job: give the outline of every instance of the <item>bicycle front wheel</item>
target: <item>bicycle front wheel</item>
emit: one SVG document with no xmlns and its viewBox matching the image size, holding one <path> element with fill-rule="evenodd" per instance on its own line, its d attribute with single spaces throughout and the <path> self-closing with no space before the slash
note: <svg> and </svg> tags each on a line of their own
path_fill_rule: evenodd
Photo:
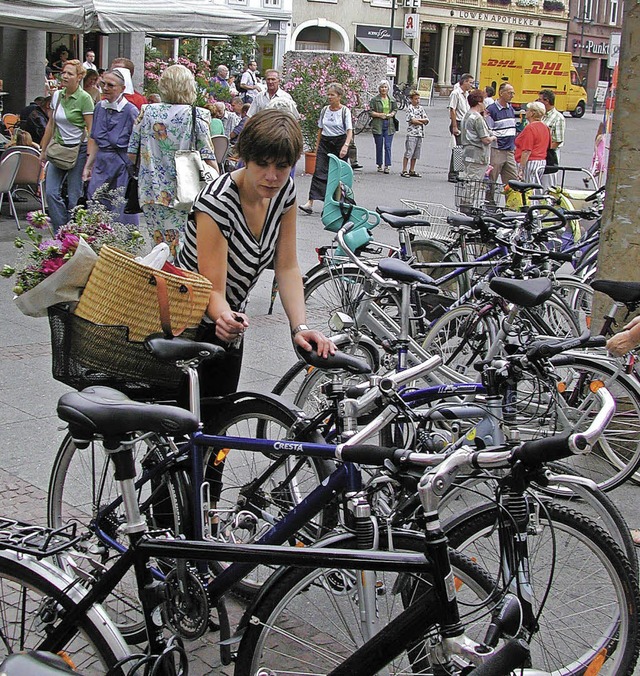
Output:
<svg viewBox="0 0 640 676">
<path fill-rule="evenodd" d="M 358 115 L 355 120 L 354 127 L 354 134 L 357 135 L 366 129 L 369 124 L 370 120 L 369 110 L 362 110 Z"/>
<path fill-rule="evenodd" d="M 76 585 L 59 570 L 45 562 L 36 562 L 30 558 L 3 550 L 0 555 L 0 660 L 10 654 L 37 649 L 65 620 L 65 616 L 73 611 L 83 595 L 82 588 Z M 53 647 L 73 663 L 75 670 L 88 675 L 102 676 L 118 662 L 129 655 L 127 647 L 100 606 L 93 606 L 81 617 L 77 627 L 66 644 Z M 116 669 L 110 674 L 124 674 L 122 670 Z"/>
<path fill-rule="evenodd" d="M 254 676 L 263 669 L 264 673 L 293 674 L 328 674 L 364 643 L 361 600 L 358 596 L 357 581 L 361 571 L 330 568 L 308 569 L 292 568 L 286 571 L 252 611 L 251 618 L 239 648 L 234 676 Z M 381 648 L 402 654 L 392 658 L 384 673 L 395 675 L 411 673 L 434 673 L 426 648 L 426 637 L 437 635 L 437 601 L 428 596 L 433 593 L 429 575 L 400 574 L 377 571 L 375 576 L 377 628 L 384 630 L 392 620 L 419 599 L 420 613 L 403 633 L 382 642 Z M 487 609 L 495 582 L 467 558 L 451 553 L 460 605 L 470 635 L 481 630 L 474 623 Z M 423 538 L 395 535 L 394 551 L 423 551 Z M 353 675 L 377 673 L 383 667 L 358 661 Z M 348 538 L 339 546 L 346 549 L 356 549 L 355 538 Z M 415 630 L 417 638 L 410 643 L 406 634 Z"/>
<path fill-rule="evenodd" d="M 231 439 L 228 446 L 220 452 L 211 451 L 205 458 L 205 477 L 211 488 L 216 526 L 212 537 L 227 542 L 250 543 L 256 541 L 273 525 L 297 505 L 335 469 L 333 463 L 320 459 L 294 455 L 273 457 L 266 454 L 236 449 Z M 299 417 L 295 411 L 268 399 L 247 397 L 228 408 L 219 408 L 216 416 L 205 422 L 205 433 L 235 437 L 277 440 L 288 439 L 291 427 Z M 337 524 L 337 506 L 331 505 L 326 507 L 288 542 L 293 545 L 313 543 Z M 236 593 L 247 598 L 254 596 L 273 569 L 267 566 L 259 566 L 233 588 Z M 218 571 L 228 565 L 217 561 L 211 565 Z"/>
<path fill-rule="evenodd" d="M 560 676 L 583 675 L 591 669 L 601 674 L 631 674 L 639 652 L 638 613 L 640 602 L 635 571 L 614 541 L 591 521 L 573 510 L 547 502 L 547 511 L 541 510 L 539 518 L 528 527 L 529 581 L 525 580 L 525 593 L 530 593 L 535 612 L 542 611 L 531 642 L 531 663 L 534 668 Z M 488 571 L 496 575 L 503 573 L 507 554 L 502 551 L 497 528 L 498 508 L 494 508 L 468 519 L 447 533 L 451 545 L 467 555 Z M 601 658 L 605 662 L 599 671 L 595 668 Z M 515 577 L 504 583 L 516 583 Z"/>
</svg>

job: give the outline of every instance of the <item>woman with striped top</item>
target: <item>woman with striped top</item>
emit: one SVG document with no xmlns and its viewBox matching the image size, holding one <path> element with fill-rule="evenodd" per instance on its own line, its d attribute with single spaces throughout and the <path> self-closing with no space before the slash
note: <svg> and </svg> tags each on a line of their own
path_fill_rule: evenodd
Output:
<svg viewBox="0 0 640 676">
<path fill-rule="evenodd" d="M 261 273 L 273 262 L 281 299 L 290 324 L 294 344 L 310 351 L 316 346 L 318 354 L 325 357 L 336 350 L 333 343 L 320 332 L 309 330 L 306 324 L 302 277 L 298 264 L 296 249 L 296 190 L 289 173 L 302 152 L 302 136 L 296 119 L 289 112 L 266 108 L 251 118 L 246 124 L 236 146 L 239 157 L 246 163 L 244 167 L 228 174 L 224 174 L 204 188 L 197 198 L 186 228 L 184 244 L 176 260 L 179 266 L 205 275 L 213 284 L 210 301 L 197 339 L 222 344 L 227 350 L 226 360 L 203 364 L 200 370 L 202 396 L 216 396 L 236 391 L 242 359 L 242 337 L 250 325 L 245 309 L 249 294 Z"/>
</svg>

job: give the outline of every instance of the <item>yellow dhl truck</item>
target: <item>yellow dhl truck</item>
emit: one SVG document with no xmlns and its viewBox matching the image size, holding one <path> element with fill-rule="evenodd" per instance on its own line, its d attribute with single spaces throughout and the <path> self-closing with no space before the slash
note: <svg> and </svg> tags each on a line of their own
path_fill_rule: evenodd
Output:
<svg viewBox="0 0 640 676">
<path fill-rule="evenodd" d="M 497 97 L 499 85 L 507 81 L 516 89 L 512 104 L 517 108 L 537 99 L 540 90 L 547 89 L 554 91 L 556 97 L 555 106 L 560 111 L 569 111 L 573 117 L 582 117 L 586 111 L 587 94 L 576 70 L 572 64 L 572 55 L 567 52 L 508 47 L 483 46 L 479 81 L 481 89 L 488 85 L 495 88 Z"/>
</svg>

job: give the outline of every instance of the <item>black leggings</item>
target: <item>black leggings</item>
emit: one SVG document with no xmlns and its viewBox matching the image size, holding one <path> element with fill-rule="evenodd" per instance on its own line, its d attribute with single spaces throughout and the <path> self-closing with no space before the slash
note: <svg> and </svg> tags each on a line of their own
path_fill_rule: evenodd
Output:
<svg viewBox="0 0 640 676">
<path fill-rule="evenodd" d="M 223 347 L 226 352 L 223 358 L 217 358 L 203 362 L 198 369 L 201 397 L 212 397 L 226 395 L 237 391 L 241 370 L 244 342 L 241 342 L 239 347 L 233 347 L 217 338 L 215 334 L 215 324 L 202 322 L 195 335 L 195 341 L 209 343 Z M 179 405 L 185 408 L 189 408 L 189 391 L 188 380 L 185 375 L 180 387 L 178 398 Z"/>
</svg>

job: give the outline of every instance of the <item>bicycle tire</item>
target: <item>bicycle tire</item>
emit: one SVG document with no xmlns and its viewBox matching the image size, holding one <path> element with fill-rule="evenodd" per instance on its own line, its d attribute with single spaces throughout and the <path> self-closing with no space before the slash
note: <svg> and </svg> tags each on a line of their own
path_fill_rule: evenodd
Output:
<svg viewBox="0 0 640 676">
<path fill-rule="evenodd" d="M 462 382 L 476 382 L 477 373 L 474 367 L 475 363 L 484 358 L 495 339 L 497 332 L 497 328 L 493 319 L 490 315 L 481 315 L 479 306 L 468 304 L 463 304 L 448 311 L 441 317 L 431 324 L 422 346 L 425 351 L 440 355 L 443 360 L 443 365 L 451 374 Z"/>
<path fill-rule="evenodd" d="M 261 667 L 281 674 L 280 667 L 288 673 L 326 674 L 364 642 L 359 626 L 359 608 L 353 593 L 353 581 L 358 572 L 350 570 L 289 568 L 250 611 L 250 620 L 239 647 L 234 676 L 254 676 Z M 413 594 L 429 594 L 429 576 L 396 575 L 378 572 L 377 595 L 382 635 L 389 620 L 411 604 Z M 484 571 L 471 561 L 452 551 L 452 561 L 456 569 L 457 587 L 462 603 L 468 602 L 467 610 L 480 599 L 490 598 L 496 584 Z M 394 551 L 424 551 L 423 536 L 393 535 Z M 437 602 L 421 602 L 419 619 L 424 622 L 425 634 L 435 627 Z M 375 669 L 363 659 L 358 658 L 356 667 L 349 666 L 349 673 L 359 675 L 377 673 L 380 667 Z M 388 642 L 383 634 L 380 642 L 395 650 L 407 636 L 395 636 L 395 642 Z M 415 672 L 415 666 L 424 659 L 413 644 L 411 662 Z M 340 547 L 355 549 L 355 537 L 351 536 L 340 543 Z M 391 674 L 408 673 L 394 669 L 384 672 Z M 406 661 L 399 669 L 406 669 Z"/>
<path fill-rule="evenodd" d="M 600 408 L 595 397 L 589 388 L 591 384 L 604 383 L 616 401 L 616 412 L 589 454 L 565 458 L 562 463 L 573 468 L 577 474 L 594 480 L 600 489 L 606 491 L 612 490 L 637 473 L 640 466 L 640 384 L 631 376 L 618 372 L 616 365 L 598 356 L 586 354 L 562 355 L 562 366 L 556 366 L 556 374 L 564 391 L 556 395 L 561 406 L 566 406 L 566 410 L 557 412 L 558 417 L 563 413 L 572 422 L 584 417 L 579 430 L 587 427 L 592 418 L 588 404 L 592 401 L 594 414 Z M 568 492 L 558 489 L 558 494 L 566 496 Z M 559 422 L 549 427 L 559 429 Z"/>
<path fill-rule="evenodd" d="M 413 241 L 411 247 L 417 263 L 422 264 L 452 262 L 451 268 L 419 268 L 437 281 L 441 278 L 455 270 L 460 258 L 457 252 L 449 248 L 445 243 L 434 240 L 420 240 Z M 455 299 L 459 298 L 468 288 L 468 273 L 464 272 L 444 284 L 438 284 L 441 293 Z"/>
<path fill-rule="evenodd" d="M 71 520 L 78 522 L 83 539 L 78 545 L 73 565 L 83 564 L 87 558 L 95 558 L 103 567 L 120 555 L 119 551 L 97 537 L 93 521 L 100 507 L 104 507 L 116 499 L 119 493 L 108 456 L 99 442 L 93 440 L 87 449 L 78 449 L 68 433 L 55 456 L 50 477 L 47 505 L 48 525 L 56 529 Z M 138 490 L 140 504 L 148 503 L 142 510 L 150 527 L 169 530 L 176 534 L 190 535 L 191 518 L 188 479 L 182 470 L 174 468 L 161 474 L 153 482 L 148 482 Z M 128 643 L 135 644 L 146 640 L 146 631 L 133 568 L 125 576 L 103 605 Z M 160 437 L 157 444 L 138 442 L 133 449 L 139 476 L 141 472 L 142 463 L 149 468 L 164 457 Z M 119 505 L 114 513 L 106 518 L 103 525 L 108 535 L 117 540 L 123 538 L 118 528 L 124 521 L 123 506 Z M 66 556 L 61 556 L 58 561 L 63 569 L 68 569 L 70 564 Z M 91 576 L 101 567 L 89 566 Z"/>
<path fill-rule="evenodd" d="M 370 115 L 368 110 L 363 110 L 356 116 L 354 126 L 354 135 L 358 135 L 368 127 L 370 123 L 371 119 Z"/>
<path fill-rule="evenodd" d="M 322 459 L 294 456 L 271 457 L 266 454 L 236 449 L 230 444 L 224 451 L 224 461 L 220 462 L 216 453 L 210 450 L 205 456 L 205 479 L 211 486 L 218 524 L 216 533 L 212 533 L 212 538 L 247 544 L 255 541 L 276 521 L 287 513 L 324 480 L 335 468 L 333 463 Z M 299 414 L 283 403 L 248 396 L 228 407 L 219 407 L 213 417 L 204 420 L 204 431 L 208 434 L 270 439 L 288 439 L 291 427 L 299 418 Z M 314 542 L 337 525 L 337 504 L 331 504 L 322 509 L 288 544 L 294 545 Z M 252 598 L 273 570 L 270 566 L 259 566 L 234 587 L 234 593 L 244 598 Z M 229 565 L 223 562 L 211 562 L 212 569 L 220 571 Z M 259 477 L 264 477 L 264 483 L 255 483 Z M 218 500 L 217 494 L 216 486 L 220 486 Z"/>
<path fill-rule="evenodd" d="M 37 649 L 48 635 L 48 630 L 52 630 L 63 624 L 66 611 L 72 613 L 85 592 L 75 583 L 47 561 L 37 562 L 30 557 L 3 550 L 0 554 L 0 654 L 0 660 L 12 653 Z M 88 676 L 101 676 L 130 654 L 126 645 L 101 607 L 96 605 L 91 607 L 80 619 L 77 631 L 64 646 L 58 647 L 73 664 L 76 670 Z M 121 668 L 108 673 L 124 675 Z"/>
<path fill-rule="evenodd" d="M 577 277 L 561 276 L 556 276 L 554 282 L 554 293 L 564 300 L 567 305 L 573 312 L 581 331 L 591 328 L 591 316 L 594 292 L 591 286 L 587 284 Z"/>
<path fill-rule="evenodd" d="M 555 293 L 541 305 L 531 308 L 521 308 L 520 320 L 527 318 L 531 323 L 535 332 L 539 335 L 561 338 L 577 337 L 582 333 L 575 314 L 562 298 Z"/>
<path fill-rule="evenodd" d="M 638 611 L 640 604 L 635 568 L 631 565 L 613 539 L 586 517 L 566 507 L 548 503 L 548 516 L 541 513 L 541 519 L 528 529 L 529 563 L 532 600 L 536 611 L 548 585 L 551 561 L 555 554 L 555 574 L 548 598 L 539 619 L 539 627 L 530 641 L 532 666 L 550 674 L 582 675 L 598 657 L 605 657 L 605 666 L 600 673 L 617 674 L 632 674 L 639 652 Z M 491 573 L 501 574 L 500 549 L 496 527 L 497 508 L 474 516 L 447 532 L 451 545 L 471 557 Z"/>
</svg>

